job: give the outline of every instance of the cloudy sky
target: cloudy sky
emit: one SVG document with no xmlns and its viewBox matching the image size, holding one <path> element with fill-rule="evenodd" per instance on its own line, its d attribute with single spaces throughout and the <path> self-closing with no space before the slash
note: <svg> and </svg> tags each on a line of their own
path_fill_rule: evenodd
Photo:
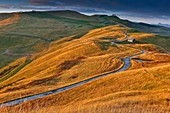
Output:
<svg viewBox="0 0 170 113">
<path fill-rule="evenodd" d="M 21 11 L 40 10 L 73 10 L 81 12 L 89 15 L 94 14 L 106 14 L 110 15 L 112 14 L 116 14 L 122 18 L 140 22 L 155 23 L 153 24 L 159 23 L 170 24 L 170 10 L 169 6 L 170 4 L 170 0 L 0 0 L 0 12 L 10 12 Z"/>
</svg>

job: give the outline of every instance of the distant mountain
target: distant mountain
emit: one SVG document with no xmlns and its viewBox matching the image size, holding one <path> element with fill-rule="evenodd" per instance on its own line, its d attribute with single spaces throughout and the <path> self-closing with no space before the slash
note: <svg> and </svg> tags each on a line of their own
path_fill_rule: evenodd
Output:
<svg viewBox="0 0 170 113">
<path fill-rule="evenodd" d="M 160 23 L 157 25 L 166 27 L 170 28 L 170 24 L 164 24 Z"/>
</svg>

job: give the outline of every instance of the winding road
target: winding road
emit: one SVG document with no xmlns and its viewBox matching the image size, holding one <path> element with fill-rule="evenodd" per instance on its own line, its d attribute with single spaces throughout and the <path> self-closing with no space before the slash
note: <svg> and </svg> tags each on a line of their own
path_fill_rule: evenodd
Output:
<svg viewBox="0 0 170 113">
<path fill-rule="evenodd" d="M 129 68 L 131 64 L 130 61 L 132 57 L 137 56 L 138 56 L 145 53 L 146 52 L 142 51 L 138 54 L 136 54 L 125 58 L 121 58 L 121 59 L 124 63 L 124 65 L 119 69 L 115 71 L 110 72 L 103 74 L 87 79 L 73 84 L 60 88 L 53 90 L 38 94 L 30 96 L 25 97 L 18 99 L 3 103 L 4 104 L 0 104 L 0 107 L 11 106 L 13 106 L 21 103 L 27 101 L 43 97 L 49 95 L 65 91 L 66 90 L 68 90 L 84 84 L 91 81 L 98 79 L 102 77 L 107 76 L 111 74 L 113 74 L 124 71 Z"/>
</svg>

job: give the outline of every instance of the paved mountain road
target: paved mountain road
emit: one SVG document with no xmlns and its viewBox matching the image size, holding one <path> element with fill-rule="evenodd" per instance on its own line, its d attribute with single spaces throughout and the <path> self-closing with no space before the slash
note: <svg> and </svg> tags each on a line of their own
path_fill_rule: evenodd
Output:
<svg viewBox="0 0 170 113">
<path fill-rule="evenodd" d="M 11 106 L 19 104 L 23 102 L 39 98 L 49 95 L 65 91 L 66 90 L 68 90 L 79 86 L 91 81 L 98 79 L 102 77 L 107 76 L 111 74 L 113 74 L 124 71 L 129 68 L 131 64 L 130 61 L 132 57 L 140 55 L 146 53 L 143 51 L 142 50 L 140 54 L 136 54 L 125 58 L 121 58 L 121 59 L 124 63 L 124 65 L 119 69 L 115 71 L 110 72 L 96 76 L 82 81 L 78 82 L 74 84 L 69 85 L 64 87 L 49 91 L 43 93 L 30 96 L 26 97 L 25 97 L 18 99 L 3 103 L 4 104 L 0 104 L 0 107 L 9 106 Z"/>
</svg>

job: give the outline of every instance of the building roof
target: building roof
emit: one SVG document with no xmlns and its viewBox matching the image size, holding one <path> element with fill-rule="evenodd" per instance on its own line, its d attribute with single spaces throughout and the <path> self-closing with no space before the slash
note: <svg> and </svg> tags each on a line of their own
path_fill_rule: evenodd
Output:
<svg viewBox="0 0 170 113">
<path fill-rule="evenodd" d="M 131 42 L 135 42 L 135 39 L 133 38 L 128 38 L 128 40 L 126 41 Z"/>
<path fill-rule="evenodd" d="M 128 38 L 128 40 L 135 40 L 135 38 Z"/>
</svg>

